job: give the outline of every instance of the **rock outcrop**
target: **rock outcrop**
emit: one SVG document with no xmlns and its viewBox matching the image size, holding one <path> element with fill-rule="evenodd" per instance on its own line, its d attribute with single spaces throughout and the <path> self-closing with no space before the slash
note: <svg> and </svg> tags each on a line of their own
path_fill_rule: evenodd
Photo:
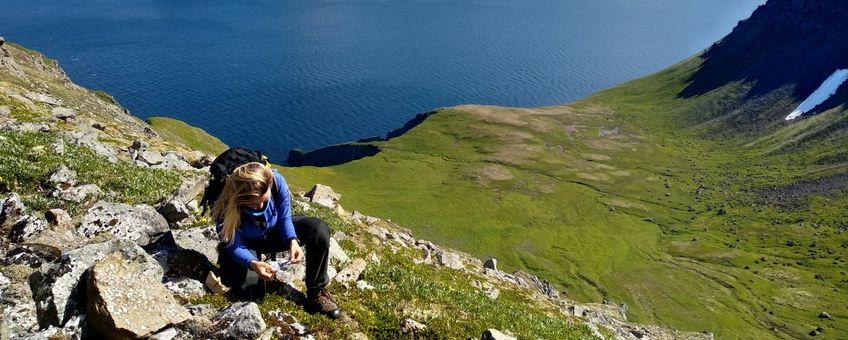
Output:
<svg viewBox="0 0 848 340">
<path fill-rule="evenodd" d="M 169 230 L 168 222 L 152 207 L 145 205 L 137 205 L 133 206 L 120 203 L 112 203 L 101 201 L 89 209 L 77 231 L 81 235 L 88 238 L 105 233 L 118 237 L 132 240 L 141 245 L 146 245 L 150 243 L 152 238 Z"/>
</svg>

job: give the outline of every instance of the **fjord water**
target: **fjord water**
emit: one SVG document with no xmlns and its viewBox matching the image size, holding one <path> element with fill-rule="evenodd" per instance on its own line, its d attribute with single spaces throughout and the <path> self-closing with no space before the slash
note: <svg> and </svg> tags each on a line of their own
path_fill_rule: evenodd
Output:
<svg viewBox="0 0 848 340">
<path fill-rule="evenodd" d="M 232 146 L 243 145 L 264 150 L 275 162 L 283 162 L 290 147 L 313 148 L 386 133 L 423 111 L 465 103 L 517 106 L 540 106 L 564 103 L 627 80 L 656 71 L 698 52 L 723 36 L 765 0 L 404 0 L 336 0 L 298 1 L 278 0 L 96 1 L 0 0 L 0 35 L 56 58 L 74 81 L 86 87 L 106 90 L 139 117 L 169 116 L 203 128 Z"/>
</svg>

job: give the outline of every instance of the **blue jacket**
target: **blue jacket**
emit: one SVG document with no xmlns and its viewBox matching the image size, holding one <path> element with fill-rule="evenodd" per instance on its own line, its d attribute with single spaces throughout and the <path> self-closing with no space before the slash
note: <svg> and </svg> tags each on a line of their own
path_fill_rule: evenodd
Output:
<svg viewBox="0 0 848 340">
<path fill-rule="evenodd" d="M 255 212 L 264 216 L 267 225 L 266 229 L 257 225 L 251 216 L 251 212 L 242 212 L 240 225 L 236 230 L 232 244 L 227 244 L 224 250 L 229 252 L 232 258 L 238 263 L 245 267 L 249 267 L 251 261 L 258 260 L 249 250 L 245 244 L 246 241 L 262 240 L 266 236 L 288 245 L 289 241 L 297 237 L 293 225 L 291 215 L 291 200 L 286 182 L 280 173 L 274 170 L 274 181 L 277 188 L 271 191 L 273 193 L 263 209 Z M 219 219 L 216 230 L 220 233 L 223 227 L 222 223 Z"/>
</svg>

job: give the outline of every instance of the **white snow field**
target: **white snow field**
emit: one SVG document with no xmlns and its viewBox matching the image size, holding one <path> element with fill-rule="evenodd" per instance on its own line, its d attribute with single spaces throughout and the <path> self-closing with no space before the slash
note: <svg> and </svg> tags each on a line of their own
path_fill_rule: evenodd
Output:
<svg viewBox="0 0 848 340">
<path fill-rule="evenodd" d="M 819 88 L 817 89 L 793 111 L 784 119 L 788 121 L 799 117 L 805 113 L 811 110 L 835 94 L 839 88 L 848 78 L 848 69 L 838 69 L 821 84 Z"/>
</svg>

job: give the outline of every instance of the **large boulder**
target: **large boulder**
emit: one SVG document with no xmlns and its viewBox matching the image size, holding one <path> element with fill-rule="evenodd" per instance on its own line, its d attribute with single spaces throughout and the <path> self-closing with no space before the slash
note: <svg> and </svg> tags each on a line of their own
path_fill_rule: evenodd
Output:
<svg viewBox="0 0 848 340">
<path fill-rule="evenodd" d="M 306 197 L 309 198 L 312 203 L 315 203 L 331 209 L 337 205 L 341 195 L 334 192 L 332 188 L 328 186 L 320 184 L 315 184 L 311 190 L 306 194 Z"/>
<path fill-rule="evenodd" d="M 229 306 L 221 310 L 213 319 L 215 336 L 216 338 L 229 339 L 253 339 L 260 335 L 266 328 L 267 326 L 259 309 L 257 304 L 252 302 L 240 302 Z"/>
<path fill-rule="evenodd" d="M 85 237 L 90 238 L 102 233 L 107 233 L 117 237 L 132 240 L 143 246 L 149 244 L 154 236 L 159 235 L 169 230 L 167 221 L 149 205 L 137 205 L 133 206 L 120 203 L 112 203 L 101 201 L 94 205 L 83 218 L 81 225 L 77 229 L 77 233 Z"/>
<path fill-rule="evenodd" d="M 92 267 L 87 284 L 87 316 L 89 324 L 103 336 L 112 339 L 135 339 L 149 336 L 170 325 L 180 323 L 192 317 L 190 313 L 177 302 L 168 289 L 163 286 L 158 277 L 139 274 L 145 269 L 142 264 L 126 258 L 121 253 L 113 253 L 103 258 Z"/>
<path fill-rule="evenodd" d="M 120 239 L 115 239 L 100 243 L 91 244 L 64 254 L 58 267 L 43 274 L 36 272 L 31 279 L 34 287 L 40 287 L 34 293 L 34 297 L 38 303 L 39 315 L 50 324 L 60 326 L 65 324 L 73 315 L 81 313 L 84 307 L 80 302 L 85 294 L 85 282 L 80 283 L 84 273 L 95 263 L 111 253 L 120 252 L 125 259 L 129 259 L 138 264 L 137 271 L 130 276 L 137 278 L 145 277 L 157 280 L 161 280 L 163 273 L 162 267 L 138 245 L 130 240 Z"/>
</svg>

